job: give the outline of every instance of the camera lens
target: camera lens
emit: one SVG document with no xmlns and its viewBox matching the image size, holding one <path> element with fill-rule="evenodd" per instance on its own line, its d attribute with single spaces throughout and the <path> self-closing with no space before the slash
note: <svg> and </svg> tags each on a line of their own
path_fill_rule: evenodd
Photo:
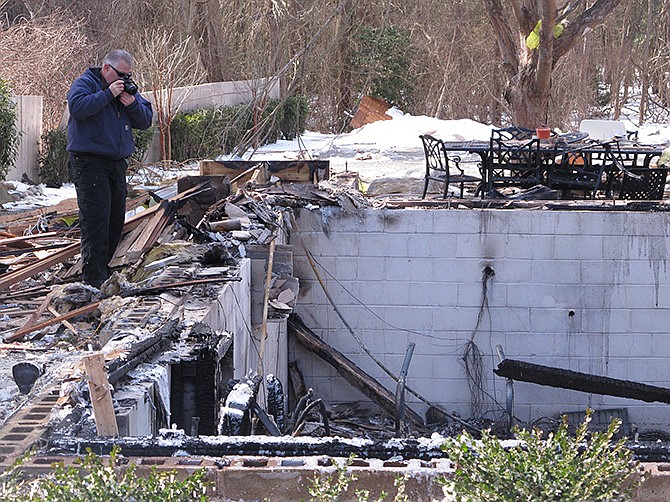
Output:
<svg viewBox="0 0 670 502">
<path fill-rule="evenodd" d="M 130 78 L 130 77 L 126 76 L 123 79 L 124 87 L 124 91 L 129 94 L 134 95 L 138 92 L 138 87 L 134 81 Z"/>
</svg>

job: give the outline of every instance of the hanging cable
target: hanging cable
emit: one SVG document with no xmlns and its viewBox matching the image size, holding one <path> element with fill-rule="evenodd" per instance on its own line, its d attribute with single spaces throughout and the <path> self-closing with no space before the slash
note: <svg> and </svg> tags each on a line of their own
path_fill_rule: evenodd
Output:
<svg viewBox="0 0 670 502">
<path fill-rule="evenodd" d="M 330 304 L 351 335 L 355 340 L 359 346 L 373 361 L 382 370 L 397 383 L 399 381 L 399 377 L 389 370 L 367 347 L 354 331 L 341 313 L 329 292 L 321 276 L 318 271 L 312 255 L 302 239 L 298 233 L 298 238 L 313 271 Z M 438 405 L 431 402 L 405 384 L 405 389 L 425 404 L 437 409 L 450 419 L 459 423 L 465 427 L 477 432 L 481 432 L 480 429 L 451 414 Z M 294 229 L 298 227 L 297 222 L 294 221 Z"/>
</svg>

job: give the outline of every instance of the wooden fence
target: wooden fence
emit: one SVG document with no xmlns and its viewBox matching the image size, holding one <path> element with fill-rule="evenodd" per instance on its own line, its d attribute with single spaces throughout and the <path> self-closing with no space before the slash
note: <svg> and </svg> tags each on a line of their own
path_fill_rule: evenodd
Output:
<svg viewBox="0 0 670 502">
<path fill-rule="evenodd" d="M 8 171 L 6 178 L 8 180 L 21 180 L 24 173 L 32 180 L 37 181 L 39 177 L 38 157 L 39 147 L 42 131 L 43 107 L 43 96 L 17 96 L 12 98 L 17 103 L 17 128 L 21 133 L 21 141 L 19 147 L 17 160 L 15 166 Z"/>
</svg>

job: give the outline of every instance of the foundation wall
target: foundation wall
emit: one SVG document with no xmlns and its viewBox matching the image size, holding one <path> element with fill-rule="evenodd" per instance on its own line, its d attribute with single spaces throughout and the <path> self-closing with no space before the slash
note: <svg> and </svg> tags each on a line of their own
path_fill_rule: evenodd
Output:
<svg viewBox="0 0 670 502">
<path fill-rule="evenodd" d="M 329 209 L 299 211 L 296 230 L 320 265 L 319 272 L 346 322 L 388 369 L 399 374 L 409 341 L 416 344 L 406 384 L 428 399 L 466 417 L 472 414 L 470 389 L 461 357 L 470 338 L 481 353 L 485 413 L 492 418 L 501 415 L 505 402 L 505 381 L 491 372 L 499 361 L 494 348 L 500 344 L 508 358 L 670 388 L 667 366 L 670 359 L 670 290 L 666 260 L 670 243 L 670 214 L 653 212 L 506 210 L 366 210 L 360 216 Z M 628 408 L 628 420 L 644 428 L 670 428 L 670 416 L 667 405 L 552 388 L 515 381 L 515 416 L 524 421 L 585 409 Z M 301 284 L 297 311 L 312 330 L 392 391 L 396 384 L 361 349 L 329 303 L 296 238 L 294 242 L 294 272 Z M 358 391 L 344 382 L 330 366 L 295 345 L 290 356 L 297 359 L 314 394 L 330 403 L 365 400 Z M 408 393 L 407 400 L 422 415 L 428 407 Z M 495 275 L 484 281 L 484 267 L 490 267 Z"/>
</svg>

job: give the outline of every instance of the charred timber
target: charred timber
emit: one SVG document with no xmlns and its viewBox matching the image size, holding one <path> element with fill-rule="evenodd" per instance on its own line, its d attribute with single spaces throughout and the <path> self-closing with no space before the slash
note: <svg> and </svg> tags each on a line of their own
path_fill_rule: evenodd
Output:
<svg viewBox="0 0 670 502">
<path fill-rule="evenodd" d="M 520 381 L 596 394 L 629 398 L 649 402 L 659 402 L 670 403 L 670 389 L 629 381 L 600 376 L 509 359 L 504 359 L 494 371 L 496 375 Z"/>
<path fill-rule="evenodd" d="M 150 337 L 135 344 L 132 348 L 131 352 L 122 358 L 116 359 L 108 363 L 108 379 L 111 384 L 115 384 L 120 380 L 129 372 L 141 364 L 152 359 L 167 348 L 178 335 L 179 319 L 172 319 L 163 326 L 154 332 Z"/>
<path fill-rule="evenodd" d="M 71 436 L 51 437 L 47 446 L 48 454 L 75 454 L 86 451 L 89 447 L 96 455 L 108 455 L 114 446 L 119 446 L 125 457 L 172 456 L 176 454 L 200 455 L 216 457 L 236 455 L 284 457 L 304 457 L 317 456 L 348 457 L 353 454 L 360 458 L 374 458 L 384 460 L 399 456 L 405 459 L 416 459 L 428 461 L 437 458 L 447 458 L 440 448 L 441 441 L 409 439 L 396 439 L 376 442 L 366 439 L 348 439 L 339 437 L 319 438 L 293 438 L 289 436 L 276 437 L 264 436 L 208 436 L 192 437 L 177 433 L 169 436 L 154 437 L 96 438 L 92 439 L 76 438 Z"/>
<path fill-rule="evenodd" d="M 288 320 L 289 331 L 299 343 L 329 364 L 349 383 L 358 389 L 392 418 L 396 416 L 396 409 L 395 396 L 370 375 L 366 373 L 345 356 L 320 339 L 309 329 L 297 315 L 291 315 Z M 407 421 L 419 427 L 424 427 L 422 418 L 405 404 L 404 415 Z"/>
</svg>

